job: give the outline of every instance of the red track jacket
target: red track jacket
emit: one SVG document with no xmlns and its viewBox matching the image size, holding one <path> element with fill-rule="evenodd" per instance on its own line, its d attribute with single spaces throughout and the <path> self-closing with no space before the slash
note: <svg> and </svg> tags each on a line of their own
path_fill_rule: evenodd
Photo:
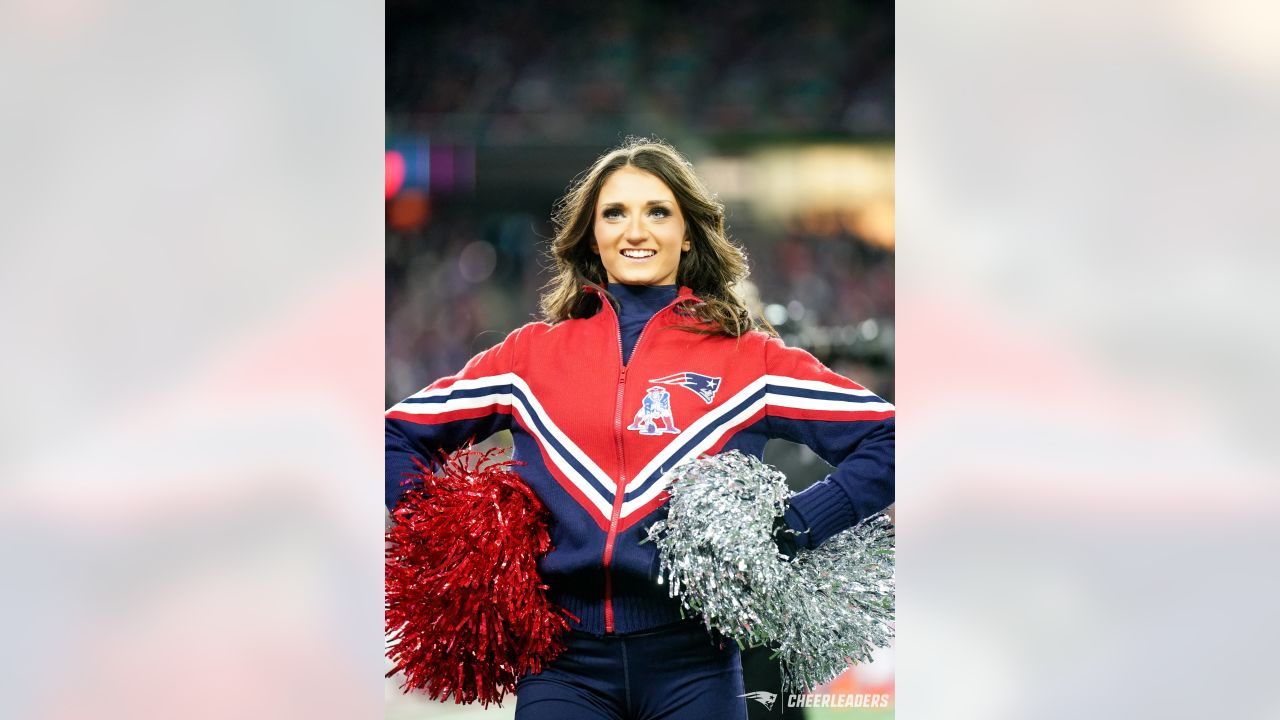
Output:
<svg viewBox="0 0 1280 720">
<path fill-rule="evenodd" d="M 552 549 L 538 566 L 552 600 L 580 618 L 577 628 L 597 633 L 633 632 L 680 620 L 679 606 L 656 581 L 657 558 L 653 543 L 640 544 L 649 525 L 664 516 L 664 473 L 684 460 L 735 449 L 760 458 L 768 438 L 779 437 L 808 445 L 837 469 L 827 479 L 792 497 L 790 503 L 810 529 L 813 545 L 892 504 L 894 489 L 894 407 L 856 383 L 830 371 L 809 354 L 758 331 L 737 338 L 690 333 L 676 327 L 698 323 L 679 306 L 698 300 L 684 287 L 674 301 L 652 317 L 640 335 L 628 364 L 623 366 L 617 316 L 608 302 L 592 317 L 553 324 L 531 323 L 512 332 L 502 343 L 476 356 L 456 375 L 441 379 L 386 412 L 386 503 L 391 509 L 406 488 L 405 474 L 414 471 L 413 456 L 425 460 L 505 429 L 513 432 L 513 457 L 527 464 L 517 470 L 552 512 Z"/>
</svg>

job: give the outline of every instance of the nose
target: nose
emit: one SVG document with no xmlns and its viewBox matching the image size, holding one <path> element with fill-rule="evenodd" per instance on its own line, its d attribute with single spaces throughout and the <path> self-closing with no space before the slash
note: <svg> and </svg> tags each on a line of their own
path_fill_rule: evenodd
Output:
<svg viewBox="0 0 1280 720">
<path fill-rule="evenodd" d="M 631 220 L 627 226 L 625 236 L 628 241 L 641 242 L 645 240 L 647 234 L 641 217 L 637 216 Z"/>
</svg>

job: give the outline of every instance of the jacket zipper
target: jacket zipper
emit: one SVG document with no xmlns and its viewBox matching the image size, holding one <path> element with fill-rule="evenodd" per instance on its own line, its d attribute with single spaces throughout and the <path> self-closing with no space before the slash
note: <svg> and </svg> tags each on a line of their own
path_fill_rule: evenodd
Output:
<svg viewBox="0 0 1280 720">
<path fill-rule="evenodd" d="M 606 539 L 602 562 L 605 578 L 605 587 L 604 610 L 606 635 L 615 633 L 615 626 L 612 599 L 612 574 L 610 569 L 621 510 L 625 500 L 627 477 L 624 463 L 623 442 L 623 427 L 625 384 L 628 366 L 623 360 L 623 352 L 620 319 L 606 298 L 601 297 L 602 305 L 608 305 L 614 318 L 618 341 L 619 359 L 621 367 L 617 387 L 614 427 L 618 466 L 618 475 L 609 529 Z M 633 348 L 631 360 L 635 360 L 636 354 L 651 323 L 660 315 L 678 303 L 682 298 L 678 298 L 650 318 L 643 327 Z"/>
</svg>

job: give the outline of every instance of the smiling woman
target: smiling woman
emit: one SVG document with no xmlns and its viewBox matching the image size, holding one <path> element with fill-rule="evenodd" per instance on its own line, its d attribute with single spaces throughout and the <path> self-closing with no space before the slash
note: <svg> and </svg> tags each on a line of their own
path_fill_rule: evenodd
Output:
<svg viewBox="0 0 1280 720">
<path fill-rule="evenodd" d="M 828 478 L 790 497 L 773 530 L 789 554 L 814 547 L 893 503 L 894 487 L 894 406 L 757 325 L 736 287 L 747 278 L 747 256 L 725 233 L 724 210 L 679 152 L 662 142 L 636 138 L 600 157 L 574 184 L 555 210 L 554 274 L 542 297 L 543 320 L 517 329 L 498 345 L 472 359 L 458 374 L 441 379 L 387 411 L 386 503 L 395 508 L 417 463 L 509 429 L 521 480 L 551 512 L 550 549 L 537 563 L 549 599 L 572 616 L 564 653 L 542 670 L 518 680 L 516 717 L 522 720 L 659 717 L 741 720 L 747 716 L 741 659 L 736 643 L 712 635 L 698 619 L 685 620 L 680 603 L 660 581 L 656 545 L 644 542 L 650 527 L 667 516 L 671 468 L 701 456 L 737 451 L 759 459 L 771 437 L 803 443 L 837 468 Z"/>
</svg>

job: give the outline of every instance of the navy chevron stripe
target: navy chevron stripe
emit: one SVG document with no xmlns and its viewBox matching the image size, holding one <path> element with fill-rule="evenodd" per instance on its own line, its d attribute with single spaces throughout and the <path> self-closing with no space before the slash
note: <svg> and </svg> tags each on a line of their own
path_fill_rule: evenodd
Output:
<svg viewBox="0 0 1280 720">
<path fill-rule="evenodd" d="M 874 395 L 856 395 L 826 391 L 813 390 L 788 386 L 770 384 L 765 386 L 769 394 L 782 395 L 840 402 L 859 403 L 881 403 L 885 401 Z"/>
<path fill-rule="evenodd" d="M 509 393 L 513 387 L 509 384 L 498 384 L 490 386 L 453 390 L 447 394 L 433 397 L 406 398 L 401 402 L 407 404 L 428 404 L 443 403 L 458 399 L 484 396 L 496 393 Z"/>
<path fill-rule="evenodd" d="M 751 404 L 761 399 L 767 391 L 767 387 L 763 387 L 744 399 L 727 412 L 723 412 L 716 421 L 711 423 L 693 436 L 680 435 L 680 447 L 672 457 L 652 473 L 635 489 L 626 493 L 625 500 L 630 501 L 641 495 L 657 480 L 672 468 L 684 460 L 689 449 L 715 432 Z"/>
</svg>

